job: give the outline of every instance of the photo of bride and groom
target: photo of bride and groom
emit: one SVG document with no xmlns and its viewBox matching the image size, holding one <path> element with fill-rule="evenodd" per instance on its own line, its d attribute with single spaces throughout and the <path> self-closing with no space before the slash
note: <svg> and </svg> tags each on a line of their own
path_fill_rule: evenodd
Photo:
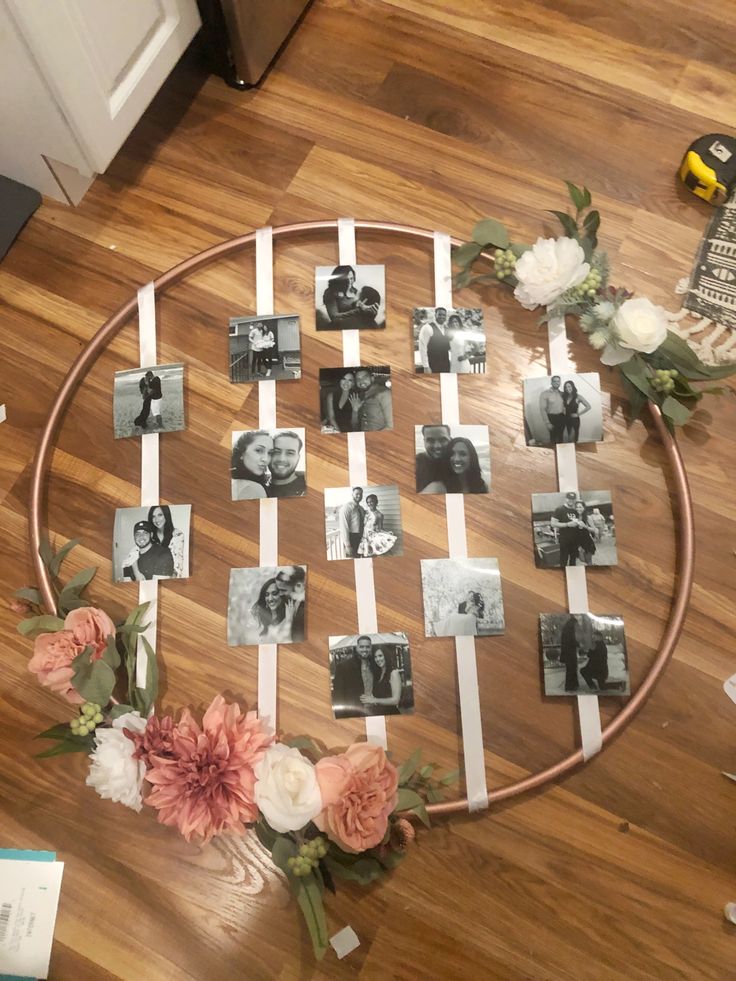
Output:
<svg viewBox="0 0 736 981">
<path fill-rule="evenodd" d="M 439 559 L 421 560 L 421 575 L 426 637 L 461 636 L 490 636 L 505 633 L 505 622 L 500 573 L 497 558 L 469 558 L 465 559 Z"/>
<path fill-rule="evenodd" d="M 449 425 L 436 423 L 415 426 L 415 460 L 416 492 L 422 494 L 459 493 L 467 494 L 488 493 L 490 488 L 490 451 L 488 426 L 478 425 Z"/>
</svg>

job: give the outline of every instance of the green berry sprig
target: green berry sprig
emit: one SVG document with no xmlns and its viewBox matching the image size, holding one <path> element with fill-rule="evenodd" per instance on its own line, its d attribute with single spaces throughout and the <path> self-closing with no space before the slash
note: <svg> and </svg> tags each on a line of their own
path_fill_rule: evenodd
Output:
<svg viewBox="0 0 736 981">
<path fill-rule="evenodd" d="M 494 254 L 495 262 L 496 278 L 502 280 L 514 274 L 517 258 L 513 251 L 509 249 L 505 250 L 497 249 Z"/>
<path fill-rule="evenodd" d="M 654 374 L 650 379 L 651 386 L 656 391 L 666 395 L 672 393 L 675 388 L 675 381 L 679 376 L 679 372 L 675 369 L 657 369 Z"/>
<path fill-rule="evenodd" d="M 600 272 L 596 269 L 591 269 L 582 283 L 575 287 L 573 292 L 577 294 L 580 299 L 591 299 L 595 297 L 602 284 L 602 277 Z"/>
<path fill-rule="evenodd" d="M 300 877 L 309 875 L 319 865 L 319 861 L 327 855 L 327 844 L 321 836 L 317 837 L 301 845 L 299 849 L 298 855 L 290 857 L 286 862 L 293 875 Z"/>
<path fill-rule="evenodd" d="M 104 718 L 101 711 L 101 706 L 95 703 L 85 702 L 81 707 L 79 716 L 72 719 L 70 724 L 72 735 L 85 736 L 95 731 L 96 726 L 103 722 Z"/>
</svg>

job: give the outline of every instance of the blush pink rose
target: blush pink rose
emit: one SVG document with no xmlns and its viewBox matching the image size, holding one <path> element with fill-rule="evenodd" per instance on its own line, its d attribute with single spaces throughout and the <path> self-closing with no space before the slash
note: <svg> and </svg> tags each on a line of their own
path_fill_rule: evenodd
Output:
<svg viewBox="0 0 736 981">
<path fill-rule="evenodd" d="M 61 695 L 71 704 L 82 704 L 85 700 L 73 689 L 72 682 L 73 673 L 71 662 L 84 650 L 85 644 L 78 641 L 71 630 L 64 629 L 53 633 L 42 633 L 34 639 L 34 653 L 28 665 L 30 671 L 35 673 L 40 684 Z"/>
<path fill-rule="evenodd" d="M 346 852 L 358 853 L 378 845 L 385 837 L 389 816 L 397 805 L 398 772 L 380 746 L 362 743 L 351 745 L 346 752 L 338 756 L 321 758 L 316 765 L 316 774 L 324 806 L 322 812 L 313 820 L 317 827 Z"/>
<path fill-rule="evenodd" d="M 100 609 L 89 607 L 84 607 L 68 612 L 64 622 L 64 627 L 73 633 L 76 642 L 83 646 L 92 646 L 94 650 L 89 657 L 92 662 L 101 658 L 107 644 L 108 637 L 116 633 L 115 625 L 106 613 Z"/>
</svg>

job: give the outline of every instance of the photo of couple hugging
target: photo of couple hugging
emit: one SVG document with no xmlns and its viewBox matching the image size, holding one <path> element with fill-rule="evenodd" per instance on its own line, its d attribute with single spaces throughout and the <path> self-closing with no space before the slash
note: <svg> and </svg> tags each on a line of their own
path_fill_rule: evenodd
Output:
<svg viewBox="0 0 736 981">
<path fill-rule="evenodd" d="M 385 268 L 381 265 L 339 265 L 335 267 L 317 267 L 315 271 L 316 330 L 376 329 L 385 327 Z"/>
<path fill-rule="evenodd" d="M 602 401 L 599 376 L 595 373 L 583 373 L 565 377 L 558 375 L 525 379 L 523 384 L 525 433 L 527 444 L 548 446 L 569 443 L 599 442 L 603 439 L 602 416 Z"/>
<path fill-rule="evenodd" d="M 263 644 L 285 644 L 302 642 L 305 638 L 306 566 L 292 565 L 283 567 L 243 569 L 232 569 L 230 576 L 228 619 L 228 645 L 233 646 Z"/>
<path fill-rule="evenodd" d="M 487 426 L 477 426 L 434 424 L 415 426 L 415 462 L 416 492 L 422 494 L 459 493 L 467 494 L 488 493 L 490 486 L 490 456 L 489 433 Z"/>
<path fill-rule="evenodd" d="M 188 542 L 191 505 L 157 505 L 149 508 L 126 508 L 116 510 L 114 537 L 114 581 L 139 581 L 168 578 L 185 578 L 189 576 Z"/>
<path fill-rule="evenodd" d="M 608 566 L 617 564 L 617 552 L 615 530 L 610 492 L 601 491 L 589 491 L 583 492 L 569 491 L 563 494 L 548 493 L 532 495 L 532 514 L 536 565 L 541 568 L 560 568 L 582 564 L 588 566 Z"/>
<path fill-rule="evenodd" d="M 329 638 L 330 664 L 333 710 L 336 718 L 376 715 L 380 716 L 395 715 L 413 712 L 414 704 L 408 637 L 403 633 L 393 633 Z"/>
<path fill-rule="evenodd" d="M 304 429 L 294 430 L 277 429 L 277 430 L 236 431 L 232 434 L 231 479 L 232 500 L 237 501 L 271 497 L 275 498 L 304 496 L 306 492 Z"/>
<path fill-rule="evenodd" d="M 388 430 L 393 429 L 393 419 L 390 368 L 386 366 L 358 366 L 352 367 L 320 369 L 320 384 L 322 433 L 363 432 Z"/>
<path fill-rule="evenodd" d="M 505 622 L 500 574 L 498 562 L 495 558 L 471 558 L 467 559 L 436 559 L 420 560 L 425 629 L 426 637 L 463 636 L 487 636 L 505 633 Z"/>
</svg>

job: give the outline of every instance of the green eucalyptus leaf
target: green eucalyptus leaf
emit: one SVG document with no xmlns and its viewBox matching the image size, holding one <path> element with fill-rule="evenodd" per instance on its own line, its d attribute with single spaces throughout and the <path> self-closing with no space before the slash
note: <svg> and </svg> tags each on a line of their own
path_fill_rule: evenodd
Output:
<svg viewBox="0 0 736 981">
<path fill-rule="evenodd" d="M 453 284 L 456 288 L 461 289 L 469 285 L 471 278 L 471 274 L 468 268 L 465 268 L 458 272 L 454 277 Z"/>
<path fill-rule="evenodd" d="M 299 847 L 293 838 L 279 833 L 274 840 L 271 850 L 272 857 L 274 864 L 291 878 L 295 878 L 291 874 L 288 864 L 288 859 L 297 856 Z"/>
<path fill-rule="evenodd" d="M 406 784 L 409 779 L 413 776 L 419 764 L 421 757 L 421 749 L 416 749 L 412 754 L 400 767 L 398 773 L 398 779 L 399 785 Z"/>
<path fill-rule="evenodd" d="M 663 414 L 671 420 L 674 425 L 685 425 L 692 415 L 692 410 L 686 407 L 674 397 L 670 395 L 663 400 L 661 407 Z"/>
<path fill-rule="evenodd" d="M 43 538 L 40 542 L 38 552 L 45 566 L 48 568 L 53 560 L 53 551 L 47 538 Z"/>
<path fill-rule="evenodd" d="M 62 564 L 67 555 L 81 542 L 81 539 L 76 538 L 67 542 L 53 557 L 48 564 L 50 573 L 54 576 L 58 575 Z"/>
<path fill-rule="evenodd" d="M 254 825 L 255 832 L 260 842 L 270 853 L 279 834 L 273 830 L 262 817 Z"/>
<path fill-rule="evenodd" d="M 112 707 L 109 714 L 111 721 L 113 721 L 126 714 L 135 711 L 132 705 L 120 703 Z"/>
<path fill-rule="evenodd" d="M 619 365 L 619 369 L 622 375 L 648 399 L 653 398 L 653 391 L 652 391 L 646 364 L 640 356 L 635 354 L 627 361 Z"/>
<path fill-rule="evenodd" d="M 566 180 L 565 183 L 567 186 L 569 195 L 577 211 L 579 212 L 583 210 L 585 206 L 585 197 L 584 192 L 571 182 Z"/>
<path fill-rule="evenodd" d="M 583 187 L 583 208 L 589 208 L 592 202 L 592 198 L 591 193 L 587 187 Z"/>
<path fill-rule="evenodd" d="M 577 224 L 571 216 L 563 212 L 554 210 L 550 210 L 550 213 L 557 217 L 564 230 L 566 235 L 577 240 L 578 236 L 578 231 Z"/>
<path fill-rule="evenodd" d="M 324 754 L 317 745 L 314 740 L 309 737 L 303 736 L 297 736 L 285 741 L 286 745 L 291 748 L 296 748 L 302 751 L 306 751 L 318 759 Z"/>
<path fill-rule="evenodd" d="M 377 858 L 365 855 L 361 856 L 350 856 L 354 861 L 337 860 L 334 856 L 332 848 L 323 861 L 331 875 L 350 881 L 354 881 L 361 885 L 367 885 L 379 879 L 385 875 L 385 869 Z"/>
<path fill-rule="evenodd" d="M 93 750 L 95 745 L 93 736 L 82 737 L 65 739 L 58 742 L 53 746 L 35 755 L 37 759 L 51 758 L 60 755 L 77 752 L 82 752 L 89 753 Z"/>
<path fill-rule="evenodd" d="M 149 624 L 137 623 L 129 624 L 125 623 L 116 627 L 116 632 L 124 639 L 131 635 L 135 635 L 143 632 L 148 628 Z"/>
<path fill-rule="evenodd" d="M 67 590 L 73 590 L 78 592 L 88 585 L 97 573 L 97 567 L 90 567 L 81 570 L 71 578 L 64 588 Z"/>
<path fill-rule="evenodd" d="M 424 801 L 419 801 L 421 802 L 412 808 L 411 807 L 412 812 L 417 815 L 422 822 L 427 828 L 431 828 L 431 824 L 428 812 L 425 805 Z"/>
<path fill-rule="evenodd" d="M 64 622 L 61 618 L 49 615 L 41 615 L 22 620 L 17 625 L 18 632 L 24 636 L 28 636 L 34 633 L 55 632 L 64 629 Z"/>
<path fill-rule="evenodd" d="M 442 777 L 439 781 L 440 785 L 444 786 L 448 786 L 455 783 L 459 780 L 461 773 L 460 769 L 456 769 L 449 772 Z"/>
<path fill-rule="evenodd" d="M 25 587 L 14 592 L 14 597 L 20 599 L 26 600 L 26 601 L 39 606 L 42 604 L 42 599 L 40 591 L 37 588 Z"/>
<path fill-rule="evenodd" d="M 66 586 L 60 593 L 57 603 L 59 612 L 67 613 L 73 610 L 88 606 L 89 604 L 85 599 L 81 598 L 76 590 L 71 590 Z"/>
<path fill-rule="evenodd" d="M 432 804 L 440 802 L 444 799 L 441 791 L 433 787 L 429 787 L 426 792 L 426 795 L 428 803 Z"/>
<path fill-rule="evenodd" d="M 71 730 L 69 724 L 65 723 L 55 725 L 33 737 L 39 739 L 43 738 L 50 739 L 65 739 L 71 736 Z"/>
<path fill-rule="evenodd" d="M 398 811 L 412 810 L 418 805 L 423 804 L 423 800 L 418 793 L 411 789 L 406 787 L 399 787 L 397 804 L 395 810 Z"/>
<path fill-rule="evenodd" d="M 322 895 L 322 891 L 315 875 L 313 874 L 302 877 L 292 877 L 296 883 L 295 895 L 310 934 L 315 957 L 318 961 L 324 958 L 328 945 L 328 931 Z"/>
<path fill-rule="evenodd" d="M 483 219 L 476 224 L 472 233 L 472 238 L 474 242 L 483 247 L 490 245 L 497 248 L 506 249 L 509 245 L 509 238 L 507 230 L 503 224 L 493 219 Z"/>
<path fill-rule="evenodd" d="M 117 647 L 116 639 L 114 635 L 108 636 L 106 646 L 103 652 L 102 657 L 103 661 L 111 668 L 115 670 L 120 666 L 121 660 Z"/>
<path fill-rule="evenodd" d="M 632 421 L 635 421 L 640 415 L 644 407 L 649 401 L 647 397 L 641 392 L 639 388 L 632 384 L 626 376 L 622 372 L 622 379 L 627 397 L 630 404 L 630 416 Z"/>
<path fill-rule="evenodd" d="M 94 661 L 90 661 L 90 653 L 93 649 L 89 646 L 72 661 L 73 674 L 72 685 L 77 692 L 87 701 L 93 702 L 103 707 L 107 706 L 114 688 L 116 679 L 114 671 L 101 659 Z"/>
<path fill-rule="evenodd" d="M 452 258 L 455 264 L 465 267 L 475 261 L 480 254 L 482 250 L 481 246 L 474 242 L 467 242 L 455 249 L 452 253 Z"/>
<path fill-rule="evenodd" d="M 521 257 L 524 253 L 531 250 L 531 246 L 527 244 L 521 243 L 513 243 L 510 245 L 510 249 L 517 258 Z"/>
<path fill-rule="evenodd" d="M 710 366 L 701 361 L 695 352 L 686 341 L 671 331 L 668 331 L 667 337 L 657 350 L 656 354 L 664 358 L 668 366 L 675 368 L 692 380 L 714 380 L 727 377 L 736 373 L 736 364 Z"/>
</svg>

